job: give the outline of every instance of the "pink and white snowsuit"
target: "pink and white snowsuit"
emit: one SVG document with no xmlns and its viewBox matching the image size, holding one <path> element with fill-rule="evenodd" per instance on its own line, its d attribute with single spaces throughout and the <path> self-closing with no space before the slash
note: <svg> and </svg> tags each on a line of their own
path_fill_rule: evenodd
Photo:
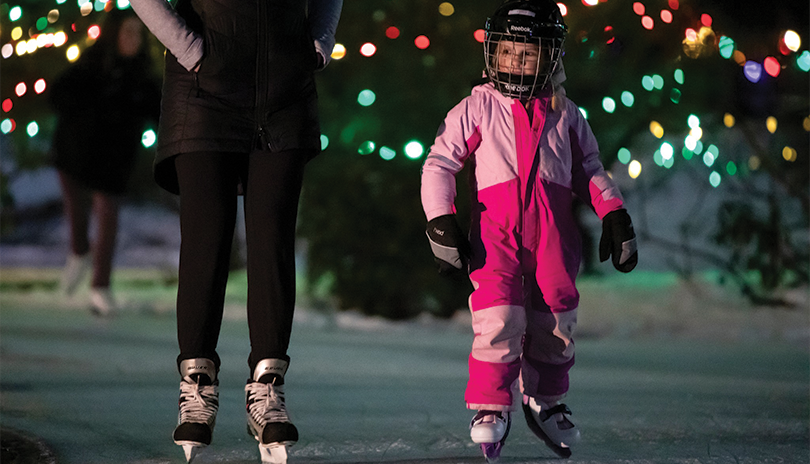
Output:
<svg viewBox="0 0 810 464">
<path fill-rule="evenodd" d="M 579 297 L 575 282 L 581 259 L 581 241 L 572 210 L 572 192 L 591 205 L 601 220 L 608 213 L 623 207 L 622 196 L 600 163 L 597 142 L 587 122 L 575 104 L 565 97 L 558 96 L 563 103 L 556 111 L 551 108 L 551 93 L 547 92 L 531 100 L 528 111 L 521 102 L 503 96 L 490 83 L 476 86 L 471 94 L 449 112 L 423 165 L 421 197 L 427 220 L 453 213 L 456 193 L 455 176 L 468 161 L 473 167 L 470 241 L 472 248 L 470 276 L 474 289 L 469 299 L 474 336 L 469 362 L 469 379 L 465 396 L 468 408 L 507 411 L 513 409 L 513 390 L 519 377 L 523 394 L 547 401 L 560 400 L 568 390 L 568 372 L 574 362 L 573 334 Z"/>
</svg>

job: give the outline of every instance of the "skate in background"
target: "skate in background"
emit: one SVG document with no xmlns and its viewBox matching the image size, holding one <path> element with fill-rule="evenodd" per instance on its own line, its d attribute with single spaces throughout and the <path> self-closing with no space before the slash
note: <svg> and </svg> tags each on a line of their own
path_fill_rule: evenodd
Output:
<svg viewBox="0 0 810 464">
<path fill-rule="evenodd" d="M 486 82 L 474 87 L 471 94 L 449 112 L 423 165 L 421 195 L 430 246 L 441 274 L 468 271 L 474 289 L 469 299 L 474 339 L 469 360 L 469 377 L 465 397 L 468 409 L 477 411 L 470 425 L 471 440 L 480 445 L 487 462 L 495 462 L 502 452 L 512 423 L 512 412 L 521 406 L 530 429 L 559 457 L 568 457 L 581 436 L 563 399 L 570 388 L 568 372 L 574 363 L 574 341 L 579 295 L 575 283 L 582 256 L 580 237 L 573 214 L 573 193 L 590 205 L 603 224 L 599 258 L 604 261 L 612 256 L 612 265 L 621 272 L 630 272 L 637 263 L 636 238 L 620 192 L 602 166 L 595 137 L 576 105 L 566 97 L 562 84 L 566 77 L 560 60 L 567 29 L 557 4 L 550 0 L 506 0 L 486 22 L 484 46 Z M 473 171 L 470 232 L 466 237 L 455 216 L 456 176 L 468 163 Z"/>
</svg>

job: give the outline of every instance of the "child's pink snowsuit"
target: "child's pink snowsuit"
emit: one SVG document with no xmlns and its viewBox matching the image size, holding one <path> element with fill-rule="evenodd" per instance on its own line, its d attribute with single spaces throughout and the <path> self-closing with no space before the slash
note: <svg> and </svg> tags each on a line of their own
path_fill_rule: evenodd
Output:
<svg viewBox="0 0 810 464">
<path fill-rule="evenodd" d="M 568 372 L 574 362 L 573 334 L 579 295 L 574 283 L 581 259 L 581 241 L 572 210 L 572 192 L 592 205 L 601 220 L 608 212 L 623 208 L 622 195 L 602 167 L 595 137 L 576 105 L 562 96 L 562 108 L 552 112 L 550 91 L 530 101 L 531 123 L 523 103 L 501 95 L 490 83 L 474 87 L 471 94 L 448 113 L 423 166 L 421 197 L 427 220 L 453 213 L 456 191 L 455 176 L 469 159 L 473 167 L 470 241 L 473 255 L 470 265 L 470 276 L 474 289 L 469 299 L 474 337 L 469 363 L 469 378 L 465 398 L 469 409 L 513 410 L 512 386 L 520 376 L 524 394 L 548 401 L 560 400 L 568 390 Z"/>
</svg>

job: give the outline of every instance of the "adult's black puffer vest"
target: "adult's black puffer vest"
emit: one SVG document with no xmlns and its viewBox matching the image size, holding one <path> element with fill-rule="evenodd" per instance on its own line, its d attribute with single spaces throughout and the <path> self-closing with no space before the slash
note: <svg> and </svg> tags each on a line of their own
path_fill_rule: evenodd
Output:
<svg viewBox="0 0 810 464">
<path fill-rule="evenodd" d="M 160 186 L 173 193 L 179 193 L 173 158 L 177 154 L 207 151 L 246 153 L 258 149 L 271 153 L 293 149 L 309 149 L 316 154 L 320 146 L 320 130 L 317 114 L 317 97 L 313 75 L 317 62 L 317 56 L 306 18 L 306 0 L 179 0 L 176 10 L 193 30 L 203 36 L 205 42 L 204 55 L 197 72 L 190 72 L 183 68 L 169 52 L 166 57 L 158 146 L 155 164 L 155 179 Z"/>
</svg>

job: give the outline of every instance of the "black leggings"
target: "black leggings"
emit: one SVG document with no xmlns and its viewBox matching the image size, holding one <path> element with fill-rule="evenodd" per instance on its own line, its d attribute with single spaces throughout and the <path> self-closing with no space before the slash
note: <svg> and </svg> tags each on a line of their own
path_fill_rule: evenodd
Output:
<svg viewBox="0 0 810 464">
<path fill-rule="evenodd" d="M 177 361 L 194 358 L 212 359 L 219 367 L 220 361 L 216 349 L 223 313 L 224 299 L 237 212 L 237 189 L 241 181 L 244 193 L 248 285 L 247 308 L 251 353 L 248 362 L 251 373 L 257 362 L 270 357 L 289 361 L 287 353 L 292 325 L 295 297 L 295 257 L 294 252 L 296 219 L 305 163 L 313 154 L 299 149 L 277 153 L 255 151 L 249 154 L 202 152 L 177 155 L 175 162 L 180 189 L 181 241 L 177 306 L 178 337 L 180 352 Z"/>
</svg>

